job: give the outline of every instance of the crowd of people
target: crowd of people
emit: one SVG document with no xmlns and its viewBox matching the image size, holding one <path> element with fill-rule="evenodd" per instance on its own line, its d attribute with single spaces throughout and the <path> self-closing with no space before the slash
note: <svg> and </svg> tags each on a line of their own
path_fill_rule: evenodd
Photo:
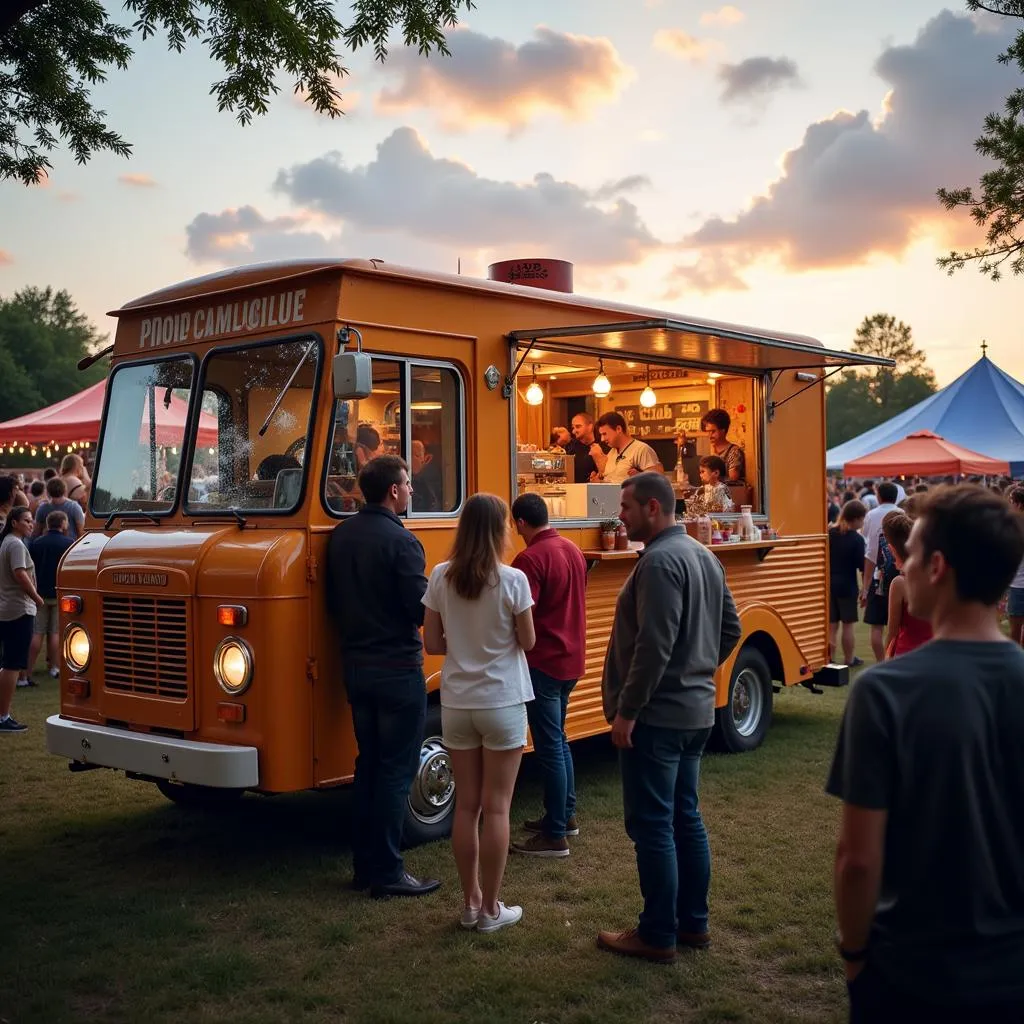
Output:
<svg viewBox="0 0 1024 1024">
<path fill-rule="evenodd" d="M 45 644 L 48 673 L 52 679 L 59 676 L 60 643 L 56 588 L 57 567 L 63 554 L 84 530 L 84 506 L 91 480 L 80 455 L 69 453 L 58 468 L 48 467 L 39 478 L 28 481 L 13 475 L 0 475 L 0 734 L 25 732 L 28 728 L 11 714 L 16 688 L 36 686 L 31 673 Z"/>
<path fill-rule="evenodd" d="M 895 481 L 831 482 L 827 488 L 830 564 L 829 657 L 834 663 L 842 652 L 843 664 L 854 667 L 864 664 L 856 654 L 854 629 L 863 608 L 863 621 L 870 626 L 870 643 L 876 663 L 925 643 L 931 636 L 927 623 L 920 622 L 906 610 L 903 568 L 906 558 L 906 545 L 912 525 L 929 493 L 939 487 L 956 485 L 952 477 L 930 482 L 917 477 L 903 485 Z M 1001 605 L 1012 638 L 1024 646 L 1024 565 L 1018 567 Z M 1007 478 L 985 485 L 979 477 L 968 482 L 1006 501 L 1014 509 L 1024 514 L 1024 485 Z"/>
<path fill-rule="evenodd" d="M 1024 562 L 1024 507 L 1016 490 L 1008 498 L 972 484 L 917 491 L 901 510 L 896 486 L 881 484 L 872 503 L 851 495 L 838 512 L 834 537 L 854 586 L 837 594 L 838 621 L 870 596 L 890 626 L 876 667 L 866 670 L 850 693 L 826 790 L 843 801 L 835 877 L 838 952 L 846 965 L 852 1021 L 1024 1020 L 1024 832 L 1019 825 L 1024 789 L 1024 653 L 999 626 L 999 603 Z M 565 722 L 570 694 L 583 671 L 586 633 L 585 566 L 579 550 L 549 525 L 547 506 L 537 494 L 522 494 L 509 509 L 497 495 L 475 494 L 464 505 L 450 556 L 426 576 L 424 549 L 400 519 L 413 492 L 405 462 L 386 455 L 364 466 L 359 484 L 368 504 L 334 529 L 329 545 L 328 590 L 336 621 L 358 744 L 353 887 L 378 898 L 428 896 L 442 883 L 407 873 L 400 849 L 405 795 L 414 777 L 427 704 L 422 651 L 445 655 L 440 688 L 442 731 L 457 785 L 452 851 L 463 894 L 459 926 L 487 934 L 517 924 L 524 908 L 502 898 L 507 854 L 566 859 L 582 827 Z M 600 931 L 595 940 L 602 950 L 663 964 L 711 943 L 708 900 L 712 857 L 697 795 L 701 756 L 715 718 L 715 676 L 742 634 L 720 559 L 676 524 L 673 488 L 660 473 L 642 472 L 622 481 L 620 518 L 642 551 L 618 598 L 602 679 L 604 710 L 620 759 L 625 827 L 634 845 L 643 908 L 633 929 Z M 510 809 L 529 724 L 543 778 L 544 813 L 523 823 L 524 838 L 512 839 Z M 882 575 L 891 556 L 894 574 L 882 592 L 862 593 L 855 574 Z M 507 565 L 513 527 L 527 546 Z"/>
</svg>

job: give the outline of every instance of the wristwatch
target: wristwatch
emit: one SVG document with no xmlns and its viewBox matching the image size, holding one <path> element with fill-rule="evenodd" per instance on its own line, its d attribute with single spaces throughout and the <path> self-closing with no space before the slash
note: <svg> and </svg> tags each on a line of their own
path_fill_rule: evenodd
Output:
<svg viewBox="0 0 1024 1024">
<path fill-rule="evenodd" d="M 836 948 L 841 958 L 848 963 L 857 963 L 865 961 L 868 955 L 868 946 L 866 945 L 860 949 L 852 950 L 845 948 L 842 944 L 841 937 L 837 931 L 834 938 Z"/>
</svg>

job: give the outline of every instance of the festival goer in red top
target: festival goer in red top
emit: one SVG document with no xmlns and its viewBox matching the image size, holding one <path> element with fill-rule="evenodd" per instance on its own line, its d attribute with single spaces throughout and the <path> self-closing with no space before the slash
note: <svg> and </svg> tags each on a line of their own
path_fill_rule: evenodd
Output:
<svg viewBox="0 0 1024 1024">
<path fill-rule="evenodd" d="M 569 696 L 584 670 L 586 639 L 585 603 L 586 563 L 578 547 L 549 526 L 547 505 L 537 493 L 522 494 L 512 505 L 512 519 L 528 546 L 511 563 L 527 576 L 534 602 L 533 617 L 537 643 L 526 655 L 535 697 L 526 707 L 536 758 L 543 776 L 545 815 L 525 823 L 525 830 L 533 834 L 529 839 L 512 844 L 513 852 L 540 857 L 567 857 L 570 852 L 566 835 L 578 835 L 574 767 L 565 727 Z"/>
<path fill-rule="evenodd" d="M 892 658 L 916 649 L 932 639 L 932 628 L 929 621 L 915 617 L 908 611 L 906 582 L 902 574 L 907 555 L 907 546 L 913 525 L 912 518 L 902 511 L 888 513 L 882 523 L 882 530 L 900 573 L 892 583 L 889 590 L 888 627 L 886 658 Z"/>
</svg>

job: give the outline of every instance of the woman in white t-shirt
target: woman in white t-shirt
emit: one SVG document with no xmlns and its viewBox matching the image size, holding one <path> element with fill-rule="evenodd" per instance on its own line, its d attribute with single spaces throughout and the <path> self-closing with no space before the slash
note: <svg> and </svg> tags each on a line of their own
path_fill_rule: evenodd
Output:
<svg viewBox="0 0 1024 1024">
<path fill-rule="evenodd" d="M 469 498 L 460 518 L 450 558 L 433 569 L 423 601 L 425 606 L 424 639 L 427 652 L 446 655 L 441 677 L 442 735 L 452 761 L 456 787 L 456 807 L 453 828 L 453 850 L 464 893 L 465 907 L 460 924 L 464 927 L 488 933 L 518 922 L 522 915 L 522 907 L 506 907 L 498 898 L 509 847 L 509 809 L 527 735 L 526 702 L 534 697 L 525 655 L 535 644 L 531 591 L 525 574 L 502 563 L 510 547 L 509 509 L 501 497 L 480 493 Z"/>
</svg>

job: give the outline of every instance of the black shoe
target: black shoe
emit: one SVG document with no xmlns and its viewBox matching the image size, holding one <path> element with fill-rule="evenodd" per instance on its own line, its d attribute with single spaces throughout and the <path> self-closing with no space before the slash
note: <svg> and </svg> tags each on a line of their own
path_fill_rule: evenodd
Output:
<svg viewBox="0 0 1024 1024">
<path fill-rule="evenodd" d="M 395 896 L 421 896 L 429 894 L 440 888 L 441 882 L 436 879 L 418 879 L 405 871 L 395 882 L 383 885 L 375 885 L 371 887 L 370 893 L 373 898 L 380 899 Z"/>
<path fill-rule="evenodd" d="M 27 731 L 28 727 L 16 721 L 13 716 L 9 716 L 4 720 L 0 721 L 0 733 L 18 733 Z"/>
</svg>

